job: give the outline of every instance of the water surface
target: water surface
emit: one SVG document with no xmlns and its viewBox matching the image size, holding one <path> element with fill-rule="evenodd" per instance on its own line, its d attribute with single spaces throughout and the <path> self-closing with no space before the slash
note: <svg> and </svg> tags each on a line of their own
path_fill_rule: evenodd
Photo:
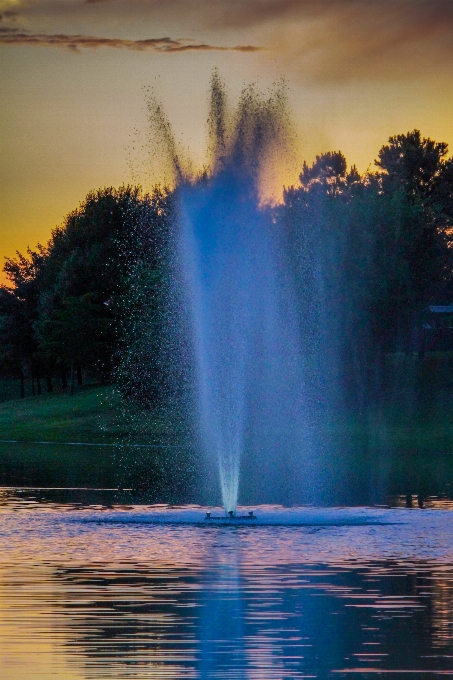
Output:
<svg viewBox="0 0 453 680">
<path fill-rule="evenodd" d="M 0 491 L 0 673 L 2 680 L 36 679 L 79 680 L 99 678 L 207 678 L 279 680 L 306 678 L 420 678 L 453 677 L 453 515 L 450 502 L 429 498 L 425 507 L 333 510 L 254 508 L 258 516 L 311 516 L 320 520 L 304 526 L 213 526 L 149 522 L 154 515 L 203 516 L 205 510 L 194 506 L 172 509 L 161 506 L 114 505 L 112 492 L 60 491 L 4 489 Z M 364 521 L 328 523 L 328 518 L 348 515 Z M 394 499 L 394 505 L 401 505 L 405 499 Z"/>
</svg>

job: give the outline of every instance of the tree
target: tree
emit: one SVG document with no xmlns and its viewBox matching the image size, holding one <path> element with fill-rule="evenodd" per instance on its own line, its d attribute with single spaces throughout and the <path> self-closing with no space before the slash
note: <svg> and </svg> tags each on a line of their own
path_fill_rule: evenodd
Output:
<svg viewBox="0 0 453 680">
<path fill-rule="evenodd" d="M 300 178 L 302 186 L 286 190 L 283 205 L 276 213 L 287 242 L 287 248 L 294 273 L 300 311 L 300 331 L 307 366 L 311 372 L 307 379 L 308 384 L 319 386 L 314 390 L 318 395 L 324 392 L 326 383 L 331 385 L 330 394 L 336 393 L 338 398 L 346 393 L 355 400 L 366 389 L 364 371 L 370 361 L 371 349 L 369 311 L 375 276 L 373 265 L 374 246 L 372 197 L 377 195 L 376 186 L 366 177 L 362 178 L 355 167 L 347 170 L 346 158 L 339 151 L 318 156 L 311 167 L 304 165 Z"/>
<path fill-rule="evenodd" d="M 4 374 L 19 376 L 21 380 L 21 396 L 24 396 L 23 380 L 26 374 L 30 375 L 32 382 L 32 389 L 33 395 L 35 390 L 35 378 L 38 393 L 42 392 L 40 378 L 46 368 L 44 359 L 39 349 L 39 343 L 34 326 L 37 320 L 39 299 L 42 283 L 42 272 L 43 264 L 47 256 L 47 249 L 38 243 L 37 251 L 27 250 L 28 258 L 18 252 L 16 258 L 7 258 L 4 269 L 11 285 L 0 287 L 0 332 L 2 341 L 1 346 L 1 369 Z"/>
<path fill-rule="evenodd" d="M 82 365 L 85 369 L 96 369 L 96 358 L 103 355 L 110 335 L 110 321 L 100 305 L 92 301 L 94 293 L 87 293 L 77 297 L 66 296 L 59 306 L 42 315 L 39 322 L 40 336 L 40 349 L 47 356 L 51 357 L 58 365 L 70 367 L 70 376 L 71 394 L 73 394 L 75 375 Z M 81 384 L 80 371 L 77 380 Z"/>
<path fill-rule="evenodd" d="M 346 157 L 339 151 L 337 152 L 328 152 L 317 156 L 312 166 L 308 166 L 305 161 L 299 178 L 303 188 L 308 189 L 315 184 L 330 188 L 333 193 L 345 181 L 347 169 Z"/>
<path fill-rule="evenodd" d="M 448 230 L 452 215 L 450 200 L 451 191 L 450 162 L 444 160 L 448 150 L 447 143 L 438 143 L 428 138 L 422 138 L 418 129 L 406 134 L 389 138 L 389 143 L 380 150 L 376 164 L 382 170 L 378 173 L 381 200 L 385 207 L 385 219 L 380 221 L 378 232 L 379 246 L 387 259 L 387 273 L 383 272 L 383 278 L 390 282 L 387 292 L 390 297 L 383 309 L 387 310 L 387 318 L 382 325 L 394 328 L 394 340 L 400 347 L 411 348 L 415 327 L 420 326 L 428 306 L 445 298 L 446 291 L 451 288 L 453 266 L 450 234 Z"/>
<path fill-rule="evenodd" d="M 405 134 L 390 137 L 388 145 L 384 145 L 379 152 L 378 157 L 375 163 L 381 170 L 381 178 L 383 190 L 388 191 L 401 190 L 407 197 L 417 201 L 429 198 L 433 192 L 437 179 L 443 168 L 443 160 L 448 151 L 448 143 L 438 143 L 428 138 L 422 138 L 419 130 L 414 130 Z"/>
<path fill-rule="evenodd" d="M 178 410 L 183 405 L 186 376 L 184 365 L 184 344 L 182 328 L 184 314 L 178 298 L 175 265 L 176 246 L 175 241 L 175 230 L 177 222 L 175 195 L 156 187 L 151 195 L 145 197 L 141 219 L 136 231 L 134 242 L 129 244 L 128 271 L 120 304 L 121 317 L 120 361 L 114 375 L 122 393 L 140 409 L 150 411 L 164 408 L 167 414 L 172 410 Z"/>
<path fill-rule="evenodd" d="M 135 238 L 143 209 L 143 199 L 139 189 L 127 186 L 119 189 L 108 188 L 90 193 L 78 209 L 68 215 L 63 226 L 53 232 L 44 266 L 45 286 L 41 292 L 39 304 L 39 318 L 36 324 L 40 345 L 46 356 L 53 359 L 63 371 L 71 367 L 71 375 L 79 366 L 79 378 L 81 368 L 106 380 L 110 377 L 117 360 L 118 328 L 120 321 L 118 302 L 123 292 L 131 244 Z"/>
<path fill-rule="evenodd" d="M 0 288 L 0 371 L 3 376 L 8 377 L 15 378 L 19 377 L 21 381 L 21 397 L 25 397 L 24 384 L 24 374 L 29 356 L 29 324 L 24 313 L 24 305 L 18 300 L 14 294 L 5 287 Z"/>
</svg>

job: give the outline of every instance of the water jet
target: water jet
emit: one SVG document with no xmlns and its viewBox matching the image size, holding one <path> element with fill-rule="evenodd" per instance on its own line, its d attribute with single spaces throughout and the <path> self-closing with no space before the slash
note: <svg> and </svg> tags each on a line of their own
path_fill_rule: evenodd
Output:
<svg viewBox="0 0 453 680">
<path fill-rule="evenodd" d="M 281 485 L 280 496 L 297 493 L 310 476 L 303 462 L 316 460 L 307 454 L 310 447 L 309 409 L 300 338 L 296 299 L 280 236 L 276 231 L 270 208 L 263 203 L 261 189 L 264 175 L 277 156 L 285 152 L 286 102 L 284 90 L 277 88 L 266 98 L 249 86 L 243 92 L 236 111 L 228 117 L 224 87 L 215 72 L 211 84 L 210 132 L 211 166 L 201 179 L 191 179 L 179 174 L 176 190 L 178 217 L 177 252 L 178 282 L 182 282 L 184 309 L 189 310 L 188 333 L 192 340 L 195 374 L 195 425 L 208 459 L 215 458 L 225 512 L 231 518 L 235 517 L 240 481 L 248 469 L 248 484 L 267 489 Z"/>
</svg>

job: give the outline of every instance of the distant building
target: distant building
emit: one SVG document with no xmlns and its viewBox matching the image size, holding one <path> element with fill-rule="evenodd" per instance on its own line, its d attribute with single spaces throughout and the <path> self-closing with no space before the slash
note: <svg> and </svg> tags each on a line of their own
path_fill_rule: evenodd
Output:
<svg viewBox="0 0 453 680">
<path fill-rule="evenodd" d="M 453 305 L 446 305 L 442 306 L 432 305 L 427 309 L 433 314 L 446 316 L 451 315 L 453 318 Z"/>
<path fill-rule="evenodd" d="M 440 351 L 453 351 L 453 305 L 430 305 L 427 310 L 424 323 L 418 334 L 417 342 L 419 355 L 423 356 L 425 352 Z"/>
</svg>

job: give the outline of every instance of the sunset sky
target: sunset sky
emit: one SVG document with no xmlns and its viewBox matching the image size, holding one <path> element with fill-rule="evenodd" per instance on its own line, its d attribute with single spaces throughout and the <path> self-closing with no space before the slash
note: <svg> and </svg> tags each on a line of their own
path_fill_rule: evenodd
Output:
<svg viewBox="0 0 453 680">
<path fill-rule="evenodd" d="M 202 163 L 204 149 L 209 79 L 215 66 L 226 81 L 233 100 L 244 84 L 252 81 L 265 91 L 275 80 L 286 79 L 298 137 L 297 157 L 311 161 L 316 153 L 340 149 L 362 171 L 371 165 L 387 137 L 418 127 L 424 136 L 449 143 L 453 153 L 453 0 L 0 0 L 1 99 L 1 256 L 9 256 L 39 241 L 46 242 L 51 232 L 91 189 L 133 181 L 146 131 L 144 88 L 150 86 L 164 105 L 180 142 Z"/>
</svg>

